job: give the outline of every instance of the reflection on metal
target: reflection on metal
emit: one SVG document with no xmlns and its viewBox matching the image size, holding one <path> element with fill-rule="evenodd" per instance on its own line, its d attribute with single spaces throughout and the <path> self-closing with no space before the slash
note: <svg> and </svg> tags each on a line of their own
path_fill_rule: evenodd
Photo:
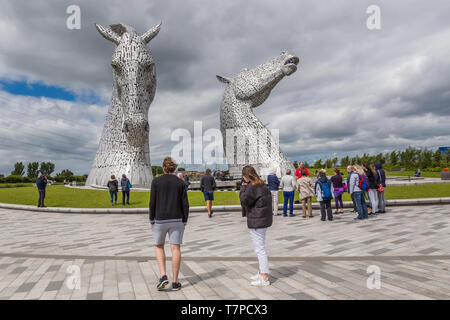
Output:
<svg viewBox="0 0 450 320">
<path fill-rule="evenodd" d="M 228 168 L 232 177 L 242 177 L 242 168 L 246 165 L 253 165 L 260 175 L 267 176 L 272 168 L 276 168 L 279 175 L 284 175 L 287 169 L 295 170 L 293 166 L 281 151 L 277 140 L 253 113 L 252 109 L 261 105 L 269 96 L 272 90 L 281 79 L 294 73 L 297 69 L 299 58 L 286 51 L 279 56 L 253 69 L 244 69 L 234 78 L 225 78 L 217 75 L 218 80 L 227 84 L 220 111 L 220 118 L 224 149 L 227 158 Z"/>
<path fill-rule="evenodd" d="M 112 65 L 114 73 L 114 82 L 111 102 L 95 159 L 88 178 L 86 184 L 93 185 L 105 186 L 112 174 L 119 178 L 125 173 L 134 187 L 150 187 L 153 178 L 150 164 L 149 143 L 149 133 L 148 112 L 155 95 L 156 85 L 156 76 L 155 63 L 147 44 L 159 33 L 160 25 L 153 27 L 140 37 L 133 28 L 123 24 L 116 24 L 106 28 L 96 24 L 97 29 L 102 36 L 116 45 L 115 51 L 112 58 Z"/>
</svg>

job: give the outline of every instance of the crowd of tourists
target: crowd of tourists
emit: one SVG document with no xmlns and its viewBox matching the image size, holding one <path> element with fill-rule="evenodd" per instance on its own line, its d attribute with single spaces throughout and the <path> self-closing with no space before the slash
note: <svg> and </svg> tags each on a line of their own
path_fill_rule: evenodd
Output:
<svg viewBox="0 0 450 320">
<path fill-rule="evenodd" d="M 308 169 L 304 167 L 304 163 L 301 162 L 294 177 L 288 169 L 280 181 L 276 174 L 275 168 L 267 179 L 267 185 L 271 192 L 273 214 L 278 216 L 278 200 L 279 190 L 281 186 L 284 195 L 283 216 L 294 216 L 293 209 L 293 200 L 297 190 L 302 206 L 302 214 L 303 218 L 313 218 L 312 207 L 312 200 L 314 196 L 320 204 L 321 220 L 324 221 L 328 220 L 332 222 L 334 215 L 344 214 L 343 194 L 348 193 L 353 201 L 353 212 L 358 214 L 355 220 L 362 220 L 366 219 L 370 216 L 386 212 L 386 208 L 385 195 L 384 191 L 386 187 L 386 175 L 380 162 L 375 163 L 373 168 L 368 162 L 361 165 L 348 166 L 347 170 L 348 176 L 345 180 L 343 173 L 338 169 L 334 169 L 334 176 L 328 177 L 325 169 L 318 171 L 315 181 L 311 178 Z M 332 208 L 332 201 L 334 198 L 335 208 L 334 214 Z M 366 196 L 370 202 L 368 206 L 366 202 Z"/>
</svg>

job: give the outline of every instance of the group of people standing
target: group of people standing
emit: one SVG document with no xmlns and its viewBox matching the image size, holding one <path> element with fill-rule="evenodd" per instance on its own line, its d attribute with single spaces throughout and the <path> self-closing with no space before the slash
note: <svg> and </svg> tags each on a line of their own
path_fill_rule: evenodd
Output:
<svg viewBox="0 0 450 320">
<path fill-rule="evenodd" d="M 386 186 L 386 175 L 381 163 L 376 162 L 374 168 L 369 164 L 365 162 L 362 166 L 356 165 L 347 167 L 348 174 L 347 183 L 354 206 L 354 211 L 358 213 L 358 216 L 354 220 L 362 220 L 367 219 L 370 215 L 374 215 L 378 213 L 384 214 L 386 211 L 385 190 Z M 367 206 L 366 199 L 367 194 L 370 202 L 370 207 Z"/>
<path fill-rule="evenodd" d="M 359 213 L 355 220 L 362 220 L 378 213 L 385 213 L 386 207 L 384 190 L 386 187 L 386 176 L 385 172 L 382 168 L 381 162 L 377 162 L 373 168 L 369 163 L 365 163 L 361 166 L 357 165 L 347 167 L 348 175 L 347 180 L 344 180 L 343 174 L 336 168 L 332 177 L 328 178 L 325 169 L 318 171 L 317 178 L 315 182 L 310 178 L 308 169 L 304 167 L 304 163 L 302 161 L 293 177 L 290 169 L 288 169 L 280 181 L 276 174 L 276 169 L 273 169 L 267 180 L 268 187 L 271 192 L 273 215 L 278 215 L 279 190 L 282 189 L 284 197 L 283 216 L 294 216 L 293 209 L 295 190 L 299 192 L 299 198 L 302 204 L 302 208 L 303 218 L 313 217 L 312 210 L 312 199 L 315 196 L 320 204 L 321 218 L 322 221 L 333 221 L 333 216 L 344 213 L 343 195 L 347 192 L 351 195 L 354 207 L 354 212 Z M 333 214 L 331 202 L 335 199 L 335 210 Z M 366 196 L 368 196 L 370 203 L 369 207 L 366 203 Z"/>
</svg>

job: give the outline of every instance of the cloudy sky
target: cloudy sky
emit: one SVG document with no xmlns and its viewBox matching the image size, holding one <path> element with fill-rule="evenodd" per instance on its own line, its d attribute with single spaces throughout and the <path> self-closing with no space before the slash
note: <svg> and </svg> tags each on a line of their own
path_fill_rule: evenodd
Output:
<svg viewBox="0 0 450 320">
<path fill-rule="evenodd" d="M 280 129 L 280 141 L 282 148 L 291 160 L 307 160 L 367 152 L 372 153 L 404 148 L 408 146 L 433 147 L 450 145 L 450 2 L 446 0 L 436 1 L 403 0 L 389 1 L 340 0 L 334 1 L 267 1 L 255 0 L 137 1 L 20 1 L 0 0 L 0 173 L 9 174 L 15 161 L 54 161 L 58 171 L 68 168 L 79 174 L 88 173 L 97 148 L 109 103 L 112 85 L 112 72 L 110 60 L 115 46 L 101 37 L 94 28 L 94 22 L 107 26 L 118 23 L 130 24 L 141 34 L 162 20 L 161 33 L 148 45 L 156 61 L 158 85 L 155 99 L 149 113 L 151 132 L 151 162 L 158 165 L 176 143 L 170 141 L 171 132 L 181 127 L 193 132 L 194 121 L 203 121 L 203 128 L 219 128 L 219 111 L 224 85 L 216 80 L 215 75 L 234 76 L 244 67 L 254 67 L 276 56 L 286 48 L 300 57 L 300 67 L 296 73 L 284 79 L 273 91 L 270 98 L 254 112 L 271 129 Z M 66 8 L 73 3 L 81 7 L 81 30 L 68 30 Z M 369 30 L 366 25 L 368 5 L 378 5 L 381 10 L 381 30 Z"/>
</svg>

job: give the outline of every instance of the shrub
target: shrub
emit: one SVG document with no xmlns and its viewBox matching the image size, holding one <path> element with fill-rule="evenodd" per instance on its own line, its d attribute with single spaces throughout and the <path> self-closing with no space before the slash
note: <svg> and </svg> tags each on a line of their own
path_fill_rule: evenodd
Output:
<svg viewBox="0 0 450 320">
<path fill-rule="evenodd" d="M 23 181 L 24 177 L 17 175 L 10 175 L 5 178 L 6 183 L 20 183 L 25 182 Z"/>
</svg>

